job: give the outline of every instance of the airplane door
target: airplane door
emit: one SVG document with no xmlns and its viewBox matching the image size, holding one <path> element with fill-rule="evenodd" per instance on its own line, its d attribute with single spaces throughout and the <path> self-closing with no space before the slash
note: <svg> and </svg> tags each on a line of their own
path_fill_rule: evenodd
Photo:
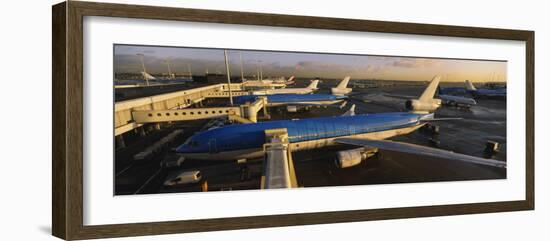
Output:
<svg viewBox="0 0 550 241">
<path fill-rule="evenodd" d="M 210 139 L 208 143 L 209 145 L 209 152 L 212 153 L 217 153 L 218 151 L 216 139 Z"/>
</svg>

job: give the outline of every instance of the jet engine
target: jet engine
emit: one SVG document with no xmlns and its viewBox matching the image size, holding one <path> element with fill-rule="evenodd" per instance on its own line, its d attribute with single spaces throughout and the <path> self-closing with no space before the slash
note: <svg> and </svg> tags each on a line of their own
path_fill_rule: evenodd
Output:
<svg viewBox="0 0 550 241">
<path fill-rule="evenodd" d="M 441 100 L 439 99 L 432 99 L 424 100 L 412 99 L 406 101 L 405 106 L 407 110 L 417 112 L 426 112 L 430 113 L 435 111 L 435 110 L 441 106 Z"/>
<path fill-rule="evenodd" d="M 370 149 L 366 148 L 359 148 L 355 149 L 342 151 L 337 152 L 337 157 L 336 155 L 335 163 L 338 168 L 346 168 L 356 166 L 360 164 L 364 161 L 376 154 L 378 150 L 375 148 Z"/>
</svg>

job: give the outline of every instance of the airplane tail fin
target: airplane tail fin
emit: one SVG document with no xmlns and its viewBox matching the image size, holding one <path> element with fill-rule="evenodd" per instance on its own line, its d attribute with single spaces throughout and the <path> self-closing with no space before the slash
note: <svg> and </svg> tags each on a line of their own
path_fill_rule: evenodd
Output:
<svg viewBox="0 0 550 241">
<path fill-rule="evenodd" d="M 475 86 L 474 86 L 470 80 L 466 80 L 465 83 L 467 91 L 468 90 L 473 91 L 477 90 Z"/>
<path fill-rule="evenodd" d="M 420 114 L 432 113 L 440 107 L 441 103 L 441 99 L 435 99 L 434 96 L 442 76 L 436 75 L 432 80 L 418 99 L 411 99 L 406 101 L 405 105 L 406 109 L 407 109 L 413 113 L 422 113 Z"/>
<path fill-rule="evenodd" d="M 348 111 L 347 111 L 343 114 L 341 115 L 344 116 L 354 116 L 355 114 L 355 109 L 356 105 L 354 104 L 353 104 Z"/>
<path fill-rule="evenodd" d="M 347 76 L 335 87 L 339 89 L 343 89 L 347 88 L 348 83 L 350 79 L 350 76 Z"/>
<path fill-rule="evenodd" d="M 441 76 L 438 75 L 433 78 L 428 86 L 424 91 L 420 97 L 419 100 L 422 101 L 427 101 L 433 99 L 433 98 L 438 87 L 438 85 L 441 79 Z"/>
<path fill-rule="evenodd" d="M 319 79 L 314 79 L 316 80 L 313 80 L 309 86 L 306 88 L 311 89 L 317 89 L 317 86 L 319 82 Z"/>
<path fill-rule="evenodd" d="M 336 87 L 331 88 L 331 91 L 333 95 L 345 95 L 351 92 L 352 90 L 351 88 L 347 88 L 350 78 L 350 76 L 346 76 Z"/>
<path fill-rule="evenodd" d="M 143 71 L 141 73 L 144 79 L 149 80 L 155 80 L 156 78 L 148 73 Z"/>
</svg>

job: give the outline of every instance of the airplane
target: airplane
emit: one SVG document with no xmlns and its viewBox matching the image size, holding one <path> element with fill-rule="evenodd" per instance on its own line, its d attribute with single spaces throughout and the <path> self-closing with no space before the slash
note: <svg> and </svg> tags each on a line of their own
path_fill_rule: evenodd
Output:
<svg viewBox="0 0 550 241">
<path fill-rule="evenodd" d="M 479 89 L 474 86 L 471 81 L 467 80 L 465 82 L 466 87 L 466 91 L 470 94 L 475 98 L 481 97 L 488 98 L 506 98 L 506 92 L 507 94 L 506 88 L 485 89 L 481 88 Z"/>
<path fill-rule="evenodd" d="M 284 83 L 286 85 L 292 85 L 296 82 L 294 80 L 295 76 L 291 76 L 288 80 L 285 80 L 284 77 L 282 77 L 279 79 L 273 80 L 273 83 Z"/>
<path fill-rule="evenodd" d="M 155 77 L 144 71 L 142 71 L 140 72 L 145 80 L 156 80 L 156 77 Z"/>
<path fill-rule="evenodd" d="M 289 150 L 294 151 L 308 150 L 341 144 L 356 146 L 356 149 L 339 151 L 335 161 L 339 167 L 344 168 L 357 165 L 366 160 L 369 155 L 362 155 L 368 149 L 387 150 L 416 155 L 420 155 L 459 161 L 500 168 L 506 168 L 506 162 L 471 156 L 445 150 L 406 143 L 384 140 L 393 137 L 410 133 L 433 121 L 442 121 L 454 118 L 435 118 L 433 113 L 441 104 L 441 100 L 433 98 L 441 77 L 436 75 L 419 98 L 406 101 L 407 112 L 382 113 L 288 120 L 270 121 L 226 126 L 194 134 L 184 143 L 176 148 L 176 152 L 184 159 L 227 161 L 260 158 L 264 156 L 265 152 L 263 148 L 266 143 L 266 131 L 277 129 L 286 129 L 288 134 Z"/>
<path fill-rule="evenodd" d="M 283 88 L 287 86 L 288 85 L 294 84 L 295 82 L 294 80 L 295 76 L 291 76 L 288 80 L 280 79 L 282 80 L 269 80 L 265 79 L 259 80 L 249 80 L 243 81 L 243 85 L 246 87 L 251 88 Z"/>
<path fill-rule="evenodd" d="M 464 107 L 469 108 L 469 107 L 477 105 L 477 102 L 472 98 L 461 96 L 450 94 L 443 94 L 446 93 L 456 93 L 456 91 L 452 91 L 448 90 L 451 88 L 439 88 L 438 86 L 437 91 L 437 95 L 439 99 L 440 99 L 442 104 L 451 106 Z M 412 96 L 398 95 L 386 94 L 386 96 L 399 98 L 403 98 L 408 99 L 413 98 Z"/>
<path fill-rule="evenodd" d="M 472 106 L 477 105 L 477 101 L 476 103 L 475 99 L 461 96 L 452 95 L 438 94 L 438 97 L 441 99 L 443 104 L 453 106 L 461 106 L 466 107 L 468 108 Z"/>
<path fill-rule="evenodd" d="M 233 97 L 233 103 L 239 105 L 247 103 L 251 103 L 257 100 L 258 98 L 263 97 L 267 98 L 267 107 L 287 106 L 287 112 L 297 112 L 300 108 L 312 106 L 328 106 L 343 103 L 347 98 L 346 96 L 325 94 L 273 94 L 271 95 L 246 95 Z"/>
<path fill-rule="evenodd" d="M 168 78 L 158 78 L 146 72 L 142 71 L 140 72 L 142 76 L 147 82 L 152 81 L 154 81 L 154 83 L 149 83 L 150 86 L 154 85 L 169 84 L 174 84 L 186 82 L 193 82 L 193 78 L 191 76 L 187 77 L 177 77 L 173 74 Z"/>
<path fill-rule="evenodd" d="M 457 106 L 457 107 L 461 106 L 466 107 L 468 108 L 472 106 L 477 105 L 477 102 L 472 98 L 450 94 L 444 94 L 446 93 L 441 90 L 443 89 L 438 87 L 438 89 L 437 93 L 439 98 L 441 99 L 443 104 L 453 106 Z"/>
<path fill-rule="evenodd" d="M 317 86 L 320 80 L 316 79 L 311 82 L 307 87 L 303 88 L 291 88 L 275 89 L 271 89 L 255 91 L 252 92 L 252 95 L 265 95 L 284 94 L 308 94 L 312 93 L 317 90 L 318 90 Z"/>
<path fill-rule="evenodd" d="M 331 93 L 334 95 L 345 95 L 349 94 L 352 90 L 352 88 L 347 88 L 350 78 L 350 76 L 346 76 L 336 87 L 331 88 Z"/>
<path fill-rule="evenodd" d="M 449 95 L 456 95 L 454 96 L 461 95 L 466 95 L 468 94 L 465 88 L 466 87 L 444 87 L 446 88 L 439 87 L 438 90 L 438 94 Z"/>
</svg>

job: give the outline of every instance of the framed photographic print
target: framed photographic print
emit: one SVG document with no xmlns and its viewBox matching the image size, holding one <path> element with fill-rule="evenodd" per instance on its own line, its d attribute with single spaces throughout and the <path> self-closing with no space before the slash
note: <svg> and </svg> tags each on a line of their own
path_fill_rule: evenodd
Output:
<svg viewBox="0 0 550 241">
<path fill-rule="evenodd" d="M 53 6 L 53 230 L 53 235 L 67 240 L 329 223 L 526 210 L 534 210 L 534 32 L 530 31 L 237 12 L 70 1 Z"/>
</svg>

